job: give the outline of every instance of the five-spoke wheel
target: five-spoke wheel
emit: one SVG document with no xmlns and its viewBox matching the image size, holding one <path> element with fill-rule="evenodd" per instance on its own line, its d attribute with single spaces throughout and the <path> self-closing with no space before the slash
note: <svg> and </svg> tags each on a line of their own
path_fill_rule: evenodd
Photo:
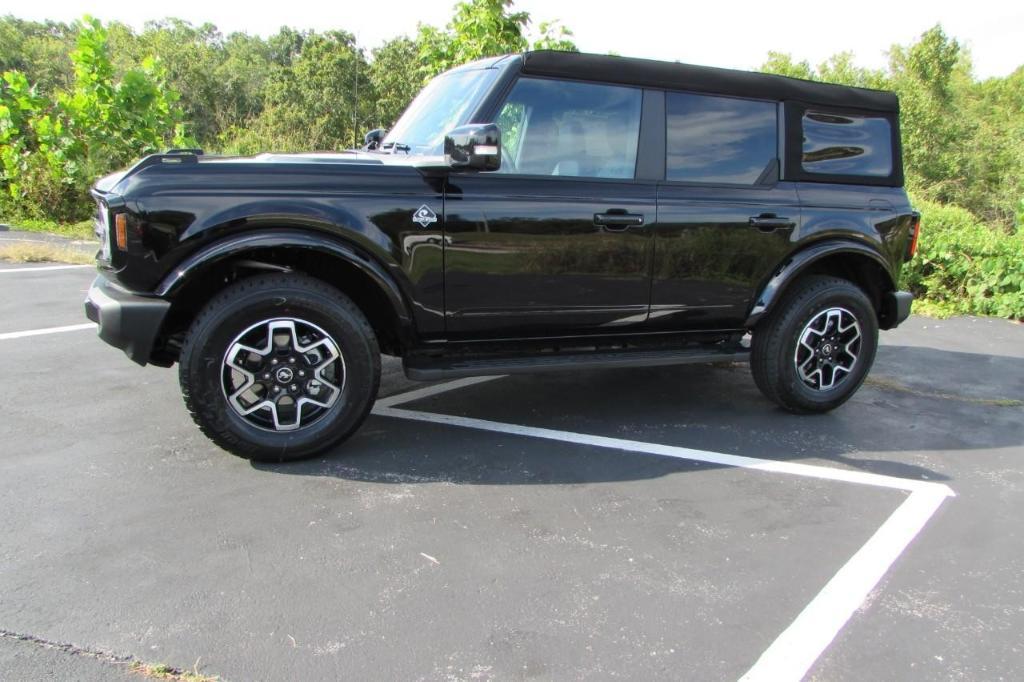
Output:
<svg viewBox="0 0 1024 682">
<path fill-rule="evenodd" d="M 344 359 L 336 342 L 323 329 L 305 320 L 279 318 L 258 322 L 240 333 L 229 346 L 225 354 L 222 381 L 225 397 L 236 413 L 258 427 L 281 431 L 293 430 L 314 423 L 337 401 L 344 387 L 345 373 Z"/>
<path fill-rule="evenodd" d="M 808 322 L 801 333 L 794 355 L 795 366 L 801 378 L 807 386 L 817 390 L 830 390 L 848 378 L 858 359 L 861 337 L 860 327 L 854 314 L 840 306 L 821 311 Z"/>
</svg>

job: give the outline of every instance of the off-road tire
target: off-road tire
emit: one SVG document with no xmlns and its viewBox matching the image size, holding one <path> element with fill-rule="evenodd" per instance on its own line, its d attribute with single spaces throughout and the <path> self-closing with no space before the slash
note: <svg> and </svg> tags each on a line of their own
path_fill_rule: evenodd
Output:
<svg viewBox="0 0 1024 682">
<path fill-rule="evenodd" d="M 753 330 L 751 368 L 756 385 L 766 397 L 788 411 L 796 413 L 818 413 L 830 411 L 846 402 L 860 387 L 873 364 L 878 342 L 878 322 L 876 310 L 863 290 L 850 281 L 832 276 L 810 275 L 795 282 L 768 317 L 762 320 Z M 861 337 L 857 359 L 843 379 L 832 388 L 824 390 L 809 386 L 801 377 L 795 361 L 797 346 L 806 327 L 821 312 L 837 308 L 851 312 L 859 326 Z"/>
<path fill-rule="evenodd" d="M 360 309 L 339 290 L 319 280 L 304 275 L 285 273 L 256 276 L 241 280 L 219 293 L 204 307 L 191 324 L 180 355 L 179 379 L 186 408 L 203 433 L 222 448 L 238 456 L 256 461 L 279 462 L 304 458 L 329 450 L 352 434 L 366 418 L 376 398 L 381 373 L 379 348 L 373 329 Z M 312 423 L 292 431 L 275 431 L 257 427 L 238 414 L 229 403 L 221 381 L 227 349 L 241 332 L 264 319 L 295 318 L 311 322 L 326 332 L 336 344 L 344 360 L 344 383 L 335 402 Z"/>
</svg>

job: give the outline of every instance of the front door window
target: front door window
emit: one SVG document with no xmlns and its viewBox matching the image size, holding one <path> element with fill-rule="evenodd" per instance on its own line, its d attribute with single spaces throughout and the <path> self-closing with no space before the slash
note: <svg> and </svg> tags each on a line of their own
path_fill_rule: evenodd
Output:
<svg viewBox="0 0 1024 682">
<path fill-rule="evenodd" d="M 632 179 L 635 173 L 643 91 L 630 87 L 533 78 L 520 78 L 499 113 L 497 123 L 502 132 L 503 160 L 500 172 L 508 174 L 593 178 Z"/>
</svg>

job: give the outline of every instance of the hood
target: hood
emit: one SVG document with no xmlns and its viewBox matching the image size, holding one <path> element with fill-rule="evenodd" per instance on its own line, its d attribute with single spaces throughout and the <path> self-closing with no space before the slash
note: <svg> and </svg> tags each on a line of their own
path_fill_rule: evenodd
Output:
<svg viewBox="0 0 1024 682">
<path fill-rule="evenodd" d="M 126 168 L 109 174 L 102 177 L 93 184 L 93 189 L 104 194 L 109 193 L 125 176 L 132 168 Z"/>
<path fill-rule="evenodd" d="M 272 153 L 262 153 L 254 156 L 246 157 L 219 156 L 200 157 L 203 163 L 304 163 L 353 164 L 370 164 L 379 165 L 385 162 L 380 159 L 384 154 L 350 150 L 351 151 L 333 152 Z"/>
</svg>

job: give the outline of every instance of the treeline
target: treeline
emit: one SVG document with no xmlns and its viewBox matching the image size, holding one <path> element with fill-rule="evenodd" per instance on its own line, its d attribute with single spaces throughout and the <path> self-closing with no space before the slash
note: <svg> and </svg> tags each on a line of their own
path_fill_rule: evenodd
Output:
<svg viewBox="0 0 1024 682">
<path fill-rule="evenodd" d="M 532 24 L 528 13 L 513 11 L 512 0 L 469 0 L 456 5 L 445 28 L 421 25 L 414 36 L 399 36 L 369 51 L 343 30 L 316 32 L 285 28 L 267 38 L 238 33 L 223 35 L 213 24 L 196 25 L 174 18 L 149 23 L 139 32 L 116 22 L 105 25 L 87 18 L 72 24 L 26 21 L 7 16 L 0 25 L 0 221 L 14 222 L 30 219 L 65 222 L 87 218 L 91 210 L 87 189 L 95 178 L 152 151 L 173 146 L 199 146 L 213 153 L 248 154 L 264 151 L 338 150 L 358 145 L 367 129 L 390 126 L 429 77 L 469 60 L 533 48 L 574 49 L 571 32 L 557 23 Z M 908 44 L 892 46 L 885 70 L 859 68 L 851 54 L 839 54 L 818 66 L 773 52 L 759 69 L 797 77 L 895 90 L 901 97 L 901 126 L 907 184 L 916 202 L 927 208 L 921 258 L 913 266 L 908 281 L 946 311 L 977 311 L 1024 318 L 1024 112 L 1024 66 L 1005 78 L 974 79 L 968 52 L 938 26 Z"/>
<path fill-rule="evenodd" d="M 150 22 L 138 33 L 120 22 L 103 25 L 90 17 L 71 24 L 27 21 L 8 16 L 0 20 L 0 74 L 0 213 L 7 221 L 27 218 L 74 221 L 90 215 L 87 187 L 98 176 L 123 166 L 143 154 L 171 146 L 199 146 L 210 152 L 249 154 L 265 151 L 337 150 L 357 146 L 370 128 L 389 127 L 430 77 L 468 60 L 537 48 L 574 50 L 570 32 L 556 22 L 532 23 L 528 13 L 511 11 L 511 0 L 474 0 L 459 4 L 446 28 L 421 25 L 415 37 L 399 36 L 370 51 L 358 45 L 351 33 L 340 30 L 317 32 L 283 28 L 268 39 L 237 32 L 226 36 L 211 24 L 197 26 L 176 18 Z"/>
</svg>

